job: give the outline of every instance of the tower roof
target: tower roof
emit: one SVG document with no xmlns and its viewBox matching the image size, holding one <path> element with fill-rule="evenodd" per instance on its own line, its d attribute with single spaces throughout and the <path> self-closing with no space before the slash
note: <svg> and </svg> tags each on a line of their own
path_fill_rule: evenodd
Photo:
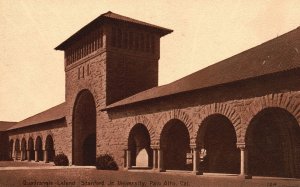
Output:
<svg viewBox="0 0 300 187">
<path fill-rule="evenodd" d="M 102 24 L 106 22 L 121 22 L 128 23 L 146 28 L 150 29 L 149 28 L 163 36 L 172 32 L 174 31 L 172 30 L 155 25 L 141 21 L 124 16 L 109 11 L 103 14 L 102 14 L 98 17 L 83 27 L 78 31 L 63 42 L 54 49 L 59 50 L 63 50 L 73 41 L 77 38 L 85 33 L 85 31 L 89 30 L 92 26 L 99 24 Z"/>
</svg>

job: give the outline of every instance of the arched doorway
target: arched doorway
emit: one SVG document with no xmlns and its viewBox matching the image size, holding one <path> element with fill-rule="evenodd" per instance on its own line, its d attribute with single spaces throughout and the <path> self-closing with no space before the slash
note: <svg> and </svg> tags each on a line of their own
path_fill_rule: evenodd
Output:
<svg viewBox="0 0 300 187">
<path fill-rule="evenodd" d="M 55 154 L 54 145 L 53 139 L 51 135 L 48 135 L 46 138 L 45 149 L 47 154 L 47 158 L 46 162 L 52 162 L 54 158 Z"/>
<path fill-rule="evenodd" d="M 146 127 L 142 124 L 136 124 L 131 130 L 129 134 L 128 145 L 128 147 L 131 152 L 131 164 L 134 168 L 134 166 L 139 167 L 152 167 L 153 163 L 153 152 L 151 148 L 150 147 L 150 136 L 148 131 Z"/>
<path fill-rule="evenodd" d="M 189 133 L 187 128 L 183 122 L 177 119 L 173 119 L 168 122 L 165 125 L 162 131 L 161 136 L 160 142 L 161 148 L 163 152 L 163 157 L 164 169 L 175 170 L 191 170 L 192 168 L 192 164 L 187 162 L 188 160 L 188 154 L 191 154 L 190 147 L 190 138 Z"/>
<path fill-rule="evenodd" d="M 27 159 L 26 148 L 27 144 L 26 146 L 26 142 L 25 138 L 22 138 L 21 145 L 21 152 L 22 150 L 21 158 L 22 156 L 21 160 L 26 160 Z"/>
<path fill-rule="evenodd" d="M 28 142 L 28 146 L 29 156 L 28 161 L 35 160 L 34 146 L 34 142 L 32 137 L 29 137 Z"/>
<path fill-rule="evenodd" d="M 11 138 L 9 145 L 9 159 L 12 160 L 13 158 L 13 152 L 14 148 L 13 150 L 14 146 L 13 148 L 14 144 L 14 140 L 12 139 Z"/>
<path fill-rule="evenodd" d="M 19 139 L 16 139 L 15 144 L 15 160 L 19 160 L 20 158 L 20 143 Z"/>
<path fill-rule="evenodd" d="M 95 165 L 96 155 L 96 107 L 94 98 L 90 91 L 86 90 L 82 90 L 78 95 L 74 106 L 73 113 L 73 165 Z"/>
<path fill-rule="evenodd" d="M 42 147 L 43 148 L 42 144 L 42 140 L 40 136 L 39 135 L 36 139 L 35 146 L 35 151 L 37 151 L 37 156 L 36 161 L 43 161 L 43 151 Z"/>
<path fill-rule="evenodd" d="M 300 152 L 300 130 L 299 125 L 294 116 L 287 111 L 281 108 L 274 108 L 265 109 L 258 113 L 251 121 L 247 130 L 246 137 L 246 145 L 248 149 L 248 173 L 252 175 L 265 176 L 288 177 L 299 177 L 300 173 Z"/>
<path fill-rule="evenodd" d="M 239 173 L 240 161 L 240 153 L 238 149 L 236 144 L 237 140 L 235 130 L 233 125 L 229 119 L 223 115 L 219 114 L 215 114 L 210 116 L 203 120 L 203 121 L 197 135 L 197 143 L 198 147 L 204 148 L 206 151 L 206 156 L 201 164 L 205 172 L 216 173 Z"/>
</svg>

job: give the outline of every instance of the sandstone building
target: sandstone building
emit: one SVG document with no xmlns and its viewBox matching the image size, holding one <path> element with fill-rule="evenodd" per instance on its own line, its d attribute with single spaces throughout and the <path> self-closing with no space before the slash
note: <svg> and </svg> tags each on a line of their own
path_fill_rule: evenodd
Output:
<svg viewBox="0 0 300 187">
<path fill-rule="evenodd" d="M 235 173 L 241 175 L 250 174 L 256 176 L 300 177 L 300 32 L 299 28 L 260 45 L 210 66 L 167 85 L 158 86 L 158 63 L 160 56 L 160 38 L 172 32 L 172 30 L 136 20 L 107 11 L 92 21 L 54 49 L 64 51 L 66 102 L 17 123 L 9 123 L 0 122 L 0 128 L 2 141 L 1 155 L 18 160 L 52 161 L 55 154 L 62 152 L 66 154 L 73 165 L 93 165 L 98 154 L 110 153 L 120 167 L 129 169 L 148 168 L 154 171 L 177 170 L 187 170 L 197 174 L 200 166 L 205 172 L 216 173 Z"/>
</svg>

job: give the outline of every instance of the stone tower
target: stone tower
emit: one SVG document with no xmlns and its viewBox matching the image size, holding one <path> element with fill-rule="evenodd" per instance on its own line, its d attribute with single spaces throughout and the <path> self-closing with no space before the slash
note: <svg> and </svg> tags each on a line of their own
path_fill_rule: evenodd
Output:
<svg viewBox="0 0 300 187">
<path fill-rule="evenodd" d="M 68 109 L 67 123 L 72 133 L 72 152 L 73 164 L 82 165 L 92 164 L 94 157 L 88 155 L 95 155 L 96 149 L 101 140 L 97 128 L 106 128 L 102 126 L 108 119 L 100 109 L 114 102 L 158 85 L 158 62 L 160 55 L 160 38 L 163 36 L 172 32 L 171 30 L 136 20 L 110 12 L 101 15 L 74 34 L 54 49 L 64 51 L 64 56 L 66 83 L 66 101 Z M 87 147 L 95 147 L 95 149 L 82 149 L 86 145 L 90 145 Z"/>
</svg>

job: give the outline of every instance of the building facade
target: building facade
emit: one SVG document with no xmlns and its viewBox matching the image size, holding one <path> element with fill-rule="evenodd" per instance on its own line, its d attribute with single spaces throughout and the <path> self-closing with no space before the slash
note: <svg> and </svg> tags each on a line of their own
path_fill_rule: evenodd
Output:
<svg viewBox="0 0 300 187">
<path fill-rule="evenodd" d="M 158 86 L 158 64 L 160 56 L 160 38 L 172 32 L 172 30 L 136 20 L 110 12 L 101 15 L 55 48 L 64 51 L 66 91 L 65 102 L 50 109 L 15 124 L 4 131 L 7 137 L 8 157 L 18 160 L 52 161 L 55 154 L 62 152 L 67 155 L 72 165 L 94 165 L 96 156 L 107 153 L 111 154 L 120 168 L 133 169 L 153 169 L 153 171 L 186 170 L 195 174 L 208 173 L 233 173 L 241 175 L 288 177 L 300 178 L 300 58 L 300 32 L 299 28 L 260 45 L 210 66 L 167 85 Z"/>
</svg>

